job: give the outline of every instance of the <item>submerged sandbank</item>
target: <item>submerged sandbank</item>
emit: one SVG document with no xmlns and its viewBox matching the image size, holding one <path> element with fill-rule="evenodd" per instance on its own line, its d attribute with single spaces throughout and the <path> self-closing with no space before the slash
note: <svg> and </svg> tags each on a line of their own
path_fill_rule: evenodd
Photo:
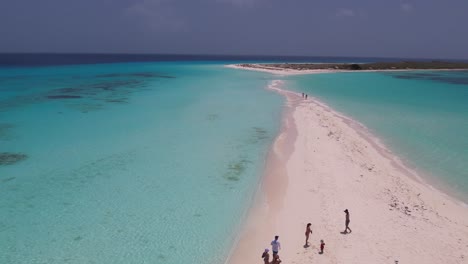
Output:
<svg viewBox="0 0 468 264">
<path fill-rule="evenodd" d="M 395 263 L 468 263 L 468 208 L 462 203 L 433 188 L 418 177 L 417 173 L 408 168 L 359 123 L 338 113 L 326 105 L 314 99 L 305 100 L 298 94 L 283 90 L 282 81 L 274 81 L 269 87 L 286 96 L 286 110 L 281 131 L 271 149 L 257 200 L 251 211 L 243 231 L 228 263 L 259 263 L 262 250 L 269 245 L 274 235 L 279 235 L 283 249 L 279 252 L 284 263 Z M 350 210 L 352 234 L 340 234 L 344 229 L 344 212 L 346 208 Z M 310 246 L 304 247 L 304 238 L 305 227 L 308 222 L 312 223 L 313 234 L 309 240 Z M 320 239 L 326 240 L 325 255 L 317 254 Z"/>
</svg>

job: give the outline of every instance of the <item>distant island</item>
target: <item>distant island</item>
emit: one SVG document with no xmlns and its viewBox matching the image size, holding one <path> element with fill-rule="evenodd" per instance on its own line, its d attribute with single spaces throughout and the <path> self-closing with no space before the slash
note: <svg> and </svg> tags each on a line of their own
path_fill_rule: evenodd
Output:
<svg viewBox="0 0 468 264">
<path fill-rule="evenodd" d="M 316 70 L 339 71 L 356 71 L 363 70 L 363 71 L 402 70 L 468 70 L 468 63 L 462 62 L 429 61 L 402 61 L 400 62 L 385 62 L 363 63 L 279 63 L 257 64 L 238 64 L 237 67 L 242 68 L 263 70 L 284 71 L 305 71 Z"/>
</svg>

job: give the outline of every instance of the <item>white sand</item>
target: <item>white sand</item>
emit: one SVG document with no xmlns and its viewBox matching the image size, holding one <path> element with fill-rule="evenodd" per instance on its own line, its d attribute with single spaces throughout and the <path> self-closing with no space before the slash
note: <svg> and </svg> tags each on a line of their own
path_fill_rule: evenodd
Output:
<svg viewBox="0 0 468 264">
<path fill-rule="evenodd" d="M 270 67 L 265 65 L 259 64 L 248 64 L 254 66 L 252 67 L 246 67 L 239 64 L 232 64 L 228 65 L 225 65 L 225 67 L 236 69 L 247 70 L 251 70 L 256 71 L 265 72 L 278 75 L 293 75 L 306 74 L 327 73 L 346 72 L 350 72 L 352 71 L 342 70 L 328 70 L 324 69 L 310 70 L 298 70 L 288 69 L 276 67 Z"/>
<path fill-rule="evenodd" d="M 279 235 L 282 248 L 279 254 L 284 263 L 394 263 L 396 259 L 401 263 L 468 263 L 468 208 L 460 202 L 431 187 L 405 166 L 358 123 L 341 115 L 314 99 L 304 100 L 300 95 L 279 89 L 283 82 L 275 81 L 269 86 L 287 97 L 287 104 L 282 131 L 275 141 L 267 161 L 265 173 L 256 203 L 250 213 L 244 229 L 228 262 L 232 264 L 263 263 L 260 257 L 263 249 L 269 245 L 275 235 Z M 346 207 L 350 212 L 352 234 L 343 234 L 345 216 L 343 211 Z M 312 223 L 313 233 L 309 239 L 310 247 L 304 248 L 305 227 L 308 222 Z M 318 254 L 320 238 L 326 242 L 324 255 Z"/>
<path fill-rule="evenodd" d="M 317 69 L 309 70 L 301 70 L 289 69 L 278 67 L 268 66 L 264 64 L 247 64 L 250 66 L 244 66 L 241 64 L 230 64 L 224 66 L 228 68 L 256 71 L 271 73 L 272 74 L 285 76 L 286 75 L 316 74 L 328 73 L 351 72 L 394 72 L 417 71 L 454 71 L 467 70 L 465 69 L 399 69 L 377 70 L 358 70 L 360 71 L 352 70 Z"/>
</svg>

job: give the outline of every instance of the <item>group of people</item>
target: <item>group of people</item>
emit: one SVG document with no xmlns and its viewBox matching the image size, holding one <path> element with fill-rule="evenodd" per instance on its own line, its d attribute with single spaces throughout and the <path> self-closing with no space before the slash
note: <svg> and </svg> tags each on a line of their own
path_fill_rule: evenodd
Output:
<svg viewBox="0 0 468 264">
<path fill-rule="evenodd" d="M 308 99 L 306 98 L 308 98 L 308 94 L 302 93 L 302 98 Z"/>
<path fill-rule="evenodd" d="M 271 263 L 270 261 L 269 248 L 266 248 L 261 257 L 263 258 L 264 262 L 264 264 L 280 264 L 281 262 L 278 253 L 281 248 L 281 244 L 278 240 L 280 236 L 275 236 L 275 238 L 271 243 L 272 250 L 273 254 L 273 259 Z M 345 217 L 345 230 L 341 234 L 345 234 L 353 232 L 349 226 L 350 222 L 350 217 L 348 209 L 344 209 Z M 309 246 L 308 242 L 310 234 L 312 234 L 311 223 L 306 224 L 305 238 L 306 236 L 304 248 Z M 319 254 L 323 254 L 324 252 L 324 247 L 325 245 L 324 240 L 320 240 L 320 249 Z"/>
<path fill-rule="evenodd" d="M 345 216 L 345 230 L 342 232 L 340 233 L 344 234 L 351 233 L 352 231 L 349 226 L 350 222 L 349 210 L 347 209 L 344 210 Z M 311 223 L 307 223 L 305 234 L 306 238 L 304 247 L 308 247 L 308 240 L 311 233 L 312 235 Z M 320 240 L 320 254 L 323 254 L 323 252 L 325 244 L 323 240 Z"/>
<path fill-rule="evenodd" d="M 278 242 L 279 236 L 275 236 L 274 240 L 271 243 L 273 255 L 273 259 L 272 262 L 269 261 L 270 257 L 268 248 L 266 248 L 261 257 L 263 258 L 264 262 L 264 264 L 279 264 L 281 263 L 281 259 L 279 257 L 278 253 L 281 248 L 281 245 L 279 241 Z"/>
</svg>

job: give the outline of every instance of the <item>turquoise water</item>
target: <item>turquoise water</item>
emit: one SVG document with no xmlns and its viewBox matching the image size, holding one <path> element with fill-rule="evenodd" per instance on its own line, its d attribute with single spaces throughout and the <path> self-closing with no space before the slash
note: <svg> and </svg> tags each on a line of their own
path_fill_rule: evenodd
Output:
<svg viewBox="0 0 468 264">
<path fill-rule="evenodd" d="M 0 69 L 0 263 L 223 263 L 257 187 L 266 153 L 279 128 L 283 99 L 278 95 L 263 89 L 275 76 L 263 73 L 226 69 L 221 62 L 152 62 Z M 285 78 L 287 88 L 307 92 L 366 125 L 392 149 L 409 163 L 458 192 L 461 197 L 468 197 L 468 173 L 465 165 L 468 158 L 468 90 L 468 72 L 406 72 L 402 73 L 349 73 L 291 76 Z"/>
<path fill-rule="evenodd" d="M 0 263 L 222 263 L 227 255 L 257 186 L 266 153 L 279 127 L 283 98 L 264 89 L 272 77 L 267 74 L 227 69 L 217 63 L 130 63 L 30 68 L 0 68 L 0 221 Z"/>
<path fill-rule="evenodd" d="M 287 86 L 294 90 L 306 92 L 320 99 L 339 111 L 361 122 L 382 139 L 390 149 L 403 158 L 410 165 L 420 170 L 429 177 L 453 191 L 463 199 L 468 201 L 468 137 L 468 72 L 399 72 L 387 73 L 375 72 L 373 73 L 346 73 L 307 75 L 288 77 Z"/>
</svg>

